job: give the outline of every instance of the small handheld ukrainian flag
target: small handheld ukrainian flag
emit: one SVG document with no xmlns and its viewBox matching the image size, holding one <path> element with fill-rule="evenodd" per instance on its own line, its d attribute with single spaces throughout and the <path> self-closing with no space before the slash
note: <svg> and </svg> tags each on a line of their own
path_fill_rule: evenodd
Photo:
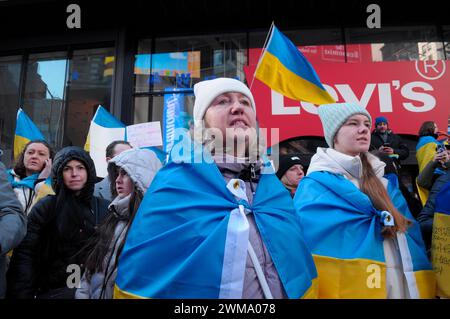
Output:
<svg viewBox="0 0 450 319">
<path fill-rule="evenodd" d="M 22 108 L 18 108 L 16 126 L 15 132 L 14 143 L 14 159 L 16 160 L 24 148 L 27 143 L 33 140 L 45 140 L 43 135 L 31 119 L 27 115 Z"/>
<path fill-rule="evenodd" d="M 257 66 L 254 76 L 274 90 L 293 100 L 302 101 L 313 103 L 318 105 L 336 102 L 326 90 L 321 83 L 319 78 L 312 66 L 292 42 L 272 24 L 271 32 L 269 30 L 269 39 Z"/>
</svg>

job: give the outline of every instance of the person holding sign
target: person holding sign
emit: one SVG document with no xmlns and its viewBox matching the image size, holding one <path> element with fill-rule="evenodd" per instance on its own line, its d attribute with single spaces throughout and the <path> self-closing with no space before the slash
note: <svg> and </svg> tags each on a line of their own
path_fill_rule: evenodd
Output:
<svg viewBox="0 0 450 319">
<path fill-rule="evenodd" d="M 435 296 L 435 277 L 426 254 L 419 227 L 410 213 L 405 200 L 397 186 L 398 179 L 389 180 L 383 177 L 385 165 L 379 158 L 368 152 L 371 138 L 371 117 L 368 111 L 355 103 L 322 104 L 317 110 L 323 126 L 325 139 L 330 148 L 319 148 L 311 160 L 307 175 L 301 182 L 294 198 L 294 202 L 305 239 L 314 256 L 319 275 L 319 298 L 431 298 Z"/>
<path fill-rule="evenodd" d="M 195 98 L 194 111 L 195 130 L 201 134 L 194 134 L 194 140 L 180 133 L 172 149 L 168 163 L 159 171 L 145 196 L 128 234 L 124 248 L 120 256 L 114 298 L 288 298 L 315 297 L 317 289 L 316 272 L 312 257 L 303 240 L 291 197 L 274 173 L 271 164 L 264 157 L 264 147 L 258 147 L 258 140 L 255 102 L 249 88 L 239 80 L 227 78 L 218 78 L 197 83 L 194 87 Z"/>
</svg>

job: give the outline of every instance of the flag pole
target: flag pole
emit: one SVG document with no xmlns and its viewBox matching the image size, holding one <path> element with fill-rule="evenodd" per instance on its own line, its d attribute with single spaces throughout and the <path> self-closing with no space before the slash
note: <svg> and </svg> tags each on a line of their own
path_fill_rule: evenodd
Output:
<svg viewBox="0 0 450 319">
<path fill-rule="evenodd" d="M 258 62 L 253 75 L 252 81 L 250 85 L 250 90 L 251 90 L 255 78 L 255 74 L 257 70 L 260 63 L 262 57 L 266 50 L 266 47 L 268 43 L 269 39 L 272 34 L 273 29 L 274 25 L 274 21 L 272 21 L 272 23 L 270 27 L 269 31 L 266 37 L 263 47 L 263 49 L 259 57 Z"/>
</svg>

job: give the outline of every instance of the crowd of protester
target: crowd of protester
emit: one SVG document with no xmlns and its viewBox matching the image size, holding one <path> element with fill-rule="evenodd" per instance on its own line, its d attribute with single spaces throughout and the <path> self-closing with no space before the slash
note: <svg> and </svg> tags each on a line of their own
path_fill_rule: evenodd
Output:
<svg viewBox="0 0 450 319">
<path fill-rule="evenodd" d="M 171 154 L 163 164 L 151 150 L 133 148 L 127 141 L 114 141 L 106 148 L 107 176 L 100 182 L 90 154 L 77 146 L 64 147 L 56 153 L 46 141 L 38 140 L 29 142 L 9 171 L 0 162 L 0 298 L 55 299 L 168 298 L 402 298 L 436 298 L 435 275 L 431 262 L 433 220 L 436 212 L 450 214 L 450 150 L 447 139 L 438 137 L 438 128 L 434 122 L 425 121 L 418 131 L 419 139 L 416 150 L 419 173 L 417 180 L 417 195 L 411 193 L 398 177 L 402 162 L 411 154 L 408 146 L 392 130 L 386 117 L 372 118 L 368 111 L 355 103 L 324 104 L 317 109 L 328 148 L 319 148 L 310 161 L 304 153 L 282 154 L 275 165 L 259 135 L 255 101 L 247 86 L 236 79 L 220 78 L 195 84 L 194 124 L 198 134 L 178 142 L 189 147 L 183 154 Z M 368 284 L 368 269 L 374 265 L 380 268 L 381 283 L 375 289 Z M 70 285 L 73 264 L 80 270 L 74 284 Z M 199 163 L 192 160 L 198 155 L 203 159 Z"/>
</svg>

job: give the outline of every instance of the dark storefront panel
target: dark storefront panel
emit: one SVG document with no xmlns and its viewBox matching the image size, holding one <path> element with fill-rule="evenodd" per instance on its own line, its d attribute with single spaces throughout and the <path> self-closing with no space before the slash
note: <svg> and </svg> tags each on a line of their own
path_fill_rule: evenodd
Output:
<svg viewBox="0 0 450 319">
<path fill-rule="evenodd" d="M 4 153 L 2 159 L 5 165 L 9 166 L 12 153 L 16 116 L 19 100 L 19 92 L 22 56 L 10 56 L 8 57 L 0 57 L 0 110 L 1 108 L 0 117 L 0 147 Z"/>
<path fill-rule="evenodd" d="M 58 52 L 30 54 L 26 68 L 25 87 L 22 105 L 23 109 L 36 125 L 50 144 L 56 146 L 61 144 L 61 140 L 63 128 L 64 111 L 68 66 L 67 50 L 64 52 Z"/>
<path fill-rule="evenodd" d="M 18 108 L 22 107 L 40 130 L 48 142 L 57 149 L 69 145 L 84 146 L 89 128 L 90 121 L 98 105 L 110 109 L 112 85 L 115 65 L 114 56 L 114 48 L 100 48 L 98 49 L 88 49 L 25 54 L 18 56 L 10 56 L 0 57 L 0 113 L 1 147 L 4 152 L 3 160 L 8 166 L 11 165 L 15 126 L 15 119 Z"/>
<path fill-rule="evenodd" d="M 82 10 L 82 29 L 70 31 L 65 25 L 67 14 L 63 2 L 41 1 L 40 5 L 4 5 L 0 14 L 5 22 L 14 15 L 31 23 L 36 28 L 18 27 L 0 36 L 4 41 L 0 42 L 0 80 L 7 84 L 0 88 L 1 107 L 8 112 L 0 112 L 1 146 L 6 152 L 4 156 L 9 158 L 14 130 L 10 122 L 21 105 L 50 141 L 58 147 L 70 144 L 83 146 L 89 123 L 97 104 L 102 105 L 127 124 L 162 120 L 165 96 L 173 94 L 172 89 L 186 88 L 183 99 L 187 113 L 191 115 L 193 106 L 192 88 L 197 81 L 220 76 L 235 77 L 246 82 L 244 67 L 256 62 L 251 57 L 251 50 L 261 48 L 266 40 L 267 32 L 272 21 L 307 54 L 316 55 L 318 60 L 311 63 L 341 62 L 346 63 L 438 59 L 450 59 L 450 27 L 445 10 L 440 3 L 433 8 L 417 8 L 391 4 L 382 4 L 382 29 L 368 29 L 365 25 L 367 16 L 366 5 L 354 3 L 349 5 L 334 1 L 319 2 L 309 1 L 305 3 L 291 1 L 287 3 L 264 1 L 256 5 L 250 1 L 239 1 L 238 7 L 229 2 L 214 3 L 158 2 L 133 1 L 106 7 L 84 1 L 80 2 Z M 298 137 L 301 144 L 312 150 L 322 142 L 321 138 Z M 38 19 L 40 9 L 56 19 Z M 221 13 L 210 14 L 212 9 L 218 8 Z M 154 12 L 154 19 L 148 19 L 148 12 Z M 54 70 L 51 82 L 47 70 Z M 111 72 L 117 67 L 117 78 Z M 22 12 L 24 8 L 37 13 Z M 21 71 L 21 60 L 26 63 Z M 122 45 L 119 34 L 123 34 Z"/>
<path fill-rule="evenodd" d="M 100 48 L 98 49 L 75 50 L 70 61 L 70 72 L 69 77 L 70 81 L 65 128 L 65 138 L 64 145 L 74 145 L 83 146 L 85 142 L 91 120 L 98 106 L 101 105 L 107 109 L 109 109 L 111 102 L 111 93 L 112 81 L 114 73 L 114 48 Z"/>
</svg>

